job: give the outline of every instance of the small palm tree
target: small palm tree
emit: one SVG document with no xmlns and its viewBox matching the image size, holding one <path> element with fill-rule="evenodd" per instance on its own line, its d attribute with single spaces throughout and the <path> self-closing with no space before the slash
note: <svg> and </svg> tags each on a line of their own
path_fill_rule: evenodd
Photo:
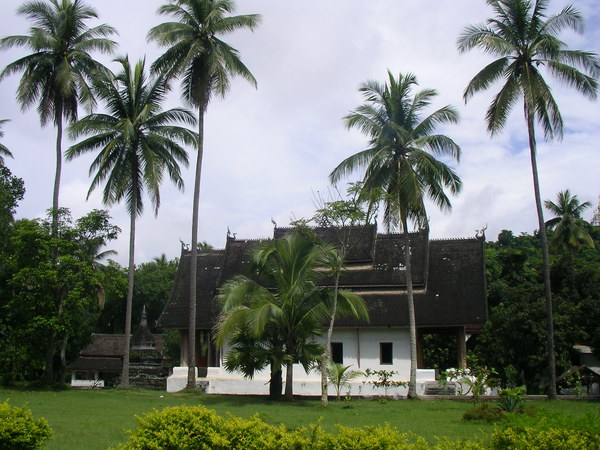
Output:
<svg viewBox="0 0 600 450">
<path fill-rule="evenodd" d="M 0 74 L 0 80 L 13 73 L 23 72 L 17 91 L 17 99 L 24 111 L 36 103 L 42 126 L 52 121 L 57 128 L 56 151 L 56 163 L 52 205 L 53 210 L 52 221 L 53 236 L 57 233 L 60 182 L 62 166 L 62 147 L 63 119 L 70 122 L 76 120 L 80 101 L 92 107 L 95 102 L 89 83 L 98 73 L 107 70 L 89 54 L 94 51 L 111 53 L 117 44 L 107 37 L 117 33 L 115 29 L 105 24 L 89 28 L 86 24 L 87 20 L 98 18 L 95 10 L 87 6 L 80 0 L 51 0 L 45 1 L 35 0 L 25 2 L 16 11 L 33 22 L 29 35 L 8 36 L 0 39 L 0 49 L 8 49 L 16 46 L 29 48 L 32 53 L 9 64 Z"/>
<path fill-rule="evenodd" d="M 179 143 L 193 146 L 197 145 L 197 135 L 188 129 L 171 124 L 178 122 L 195 125 L 195 118 L 189 111 L 179 108 L 161 111 L 160 106 L 167 92 L 167 83 L 163 76 L 149 82 L 146 78 L 144 61 L 140 61 L 132 68 L 127 57 L 116 59 L 123 69 L 114 77 L 106 75 L 100 76 L 94 81 L 94 90 L 97 96 L 105 102 L 108 112 L 104 114 L 93 114 L 85 117 L 70 126 L 70 135 L 74 140 L 82 136 L 91 136 L 69 148 L 67 152 L 68 160 L 91 151 L 100 150 L 90 168 L 90 175 L 95 174 L 87 196 L 104 181 L 103 202 L 110 206 L 125 199 L 130 215 L 128 285 L 122 382 L 123 387 L 129 387 L 129 352 L 134 274 L 135 229 L 136 219 L 143 212 L 143 191 L 147 189 L 157 215 L 160 204 L 160 187 L 165 169 L 176 186 L 183 188 L 179 163 L 188 164 L 187 152 Z"/>
<path fill-rule="evenodd" d="M 336 397 L 338 401 L 340 400 L 341 390 L 345 387 L 350 385 L 350 381 L 355 378 L 362 375 L 362 372 L 353 370 L 349 370 L 351 366 L 343 366 L 342 364 L 331 362 L 329 366 L 328 375 L 329 380 L 334 386 L 336 390 Z"/>
<path fill-rule="evenodd" d="M 433 89 L 423 89 L 412 96 L 412 88 L 418 84 L 416 78 L 412 74 L 400 75 L 397 79 L 388 71 L 388 83 L 382 84 L 375 81 L 368 81 L 360 85 L 359 91 L 363 93 L 366 103 L 344 118 L 348 128 L 357 128 L 369 137 L 369 147 L 341 162 L 330 175 L 330 179 L 334 184 L 357 169 L 365 168 L 363 179 L 365 195 L 369 195 L 375 190 L 381 189 L 385 192 L 384 203 L 384 220 L 388 228 L 399 227 L 404 234 L 405 244 L 405 267 L 410 331 L 411 365 L 408 398 L 416 398 L 416 370 L 417 366 L 416 331 L 410 253 L 409 220 L 420 226 L 426 226 L 426 214 L 424 201 L 427 197 L 443 210 L 451 210 L 451 204 L 445 189 L 456 195 L 462 188 L 461 180 L 451 167 L 435 157 L 442 156 L 459 161 L 460 147 L 448 136 L 434 133 L 436 126 L 447 123 L 457 123 L 459 114 L 450 106 L 443 107 L 422 118 L 423 110 L 430 106 L 432 98 L 438 94 Z"/>
<path fill-rule="evenodd" d="M 534 192 L 542 250 L 547 322 L 547 338 L 549 381 L 549 399 L 556 399 L 556 383 L 550 274 L 547 239 L 537 165 L 537 146 L 535 132 L 535 121 L 541 125 L 546 139 L 561 138 L 563 131 L 563 120 L 550 88 L 540 70 L 544 68 L 559 81 L 575 89 L 592 100 L 597 97 L 598 83 L 595 78 L 600 74 L 600 65 L 596 55 L 587 51 L 571 50 L 557 36 L 564 29 L 583 32 L 583 17 L 572 5 L 565 6 L 561 12 L 548 17 L 546 13 L 549 0 L 486 0 L 496 15 L 485 24 L 468 26 L 458 39 L 459 52 L 465 52 L 477 47 L 498 58 L 481 70 L 469 83 L 464 93 L 465 102 L 469 100 L 473 95 L 488 88 L 496 81 L 503 80 L 504 84 L 489 106 L 486 116 L 487 127 L 492 137 L 504 128 L 509 114 L 519 99 L 523 98 L 524 114 L 528 132 Z"/>
<path fill-rule="evenodd" d="M 158 25 L 150 30 L 148 38 L 167 48 L 151 67 L 154 71 L 166 74 L 169 78 L 182 77 L 182 96 L 187 104 L 198 109 L 198 127 L 199 141 L 195 173 L 192 219 L 190 277 L 188 356 L 188 376 L 187 389 L 195 388 L 195 365 L 196 285 L 199 199 L 204 146 L 204 116 L 211 98 L 215 93 L 223 98 L 229 89 L 231 76 L 240 75 L 256 87 L 256 80 L 240 59 L 238 51 L 222 40 L 223 36 L 240 29 L 252 29 L 257 26 L 260 20 L 260 15 L 229 15 L 234 9 L 234 2 L 229 0 L 173 0 L 159 8 L 158 13 L 176 18 L 178 22 L 169 22 Z"/>
<path fill-rule="evenodd" d="M 321 347 L 307 340 L 311 337 L 320 334 L 330 307 L 331 294 L 328 289 L 317 286 L 316 281 L 325 274 L 318 269 L 327 264 L 327 255 L 321 246 L 299 232 L 293 232 L 280 239 L 269 241 L 259 246 L 252 255 L 253 268 L 258 280 L 242 275 L 236 276 L 224 285 L 221 294 L 223 305 L 223 317 L 219 324 L 217 337 L 220 344 L 242 331 L 260 343 L 265 341 L 273 349 L 271 353 L 280 357 L 271 356 L 270 361 L 286 366 L 285 396 L 290 400 L 293 395 L 293 364 L 300 361 L 307 370 L 321 355 Z M 357 317 L 366 317 L 366 308 L 362 299 L 349 291 L 339 290 L 339 310 L 353 311 Z M 278 368 L 272 366 L 272 374 Z"/>
<path fill-rule="evenodd" d="M 13 156 L 12 154 L 6 146 L 0 143 L 0 166 L 4 166 L 4 156 L 12 158 Z M 0 138 L 4 137 L 4 133 L 1 128 L 3 124 L 9 121 L 8 119 L 3 119 L 5 120 L 0 120 Z"/>
<path fill-rule="evenodd" d="M 553 231 L 550 241 L 550 247 L 556 250 L 564 248 L 568 249 L 572 256 L 579 252 L 579 248 L 583 244 L 595 249 L 594 242 L 588 231 L 590 224 L 581 217 L 583 211 L 592 205 L 588 201 L 581 203 L 575 194 L 573 197 L 568 189 L 558 193 L 556 203 L 549 200 L 544 201 L 545 206 L 555 217 L 546 222 L 546 227 Z"/>
</svg>

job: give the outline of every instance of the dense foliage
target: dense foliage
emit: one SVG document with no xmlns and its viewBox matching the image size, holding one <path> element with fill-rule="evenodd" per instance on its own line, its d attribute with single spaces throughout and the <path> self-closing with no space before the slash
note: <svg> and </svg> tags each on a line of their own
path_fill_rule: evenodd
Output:
<svg viewBox="0 0 600 450">
<path fill-rule="evenodd" d="M 396 428 L 388 424 L 358 428 L 350 428 L 338 425 L 336 433 L 328 433 L 317 424 L 290 430 L 282 425 L 277 426 L 268 424 L 256 415 L 248 419 L 243 419 L 229 415 L 224 419 L 214 411 L 201 406 L 182 406 L 166 408 L 137 418 L 138 427 L 127 432 L 130 436 L 128 442 L 118 448 L 122 450 L 158 448 L 196 449 L 200 448 L 221 449 L 376 449 L 449 450 L 525 448 L 564 449 L 599 449 L 600 428 L 598 416 L 590 414 L 577 418 L 561 414 L 504 415 L 499 413 L 500 409 L 485 405 L 481 410 L 494 411 L 494 420 L 501 420 L 492 434 L 475 441 L 439 439 L 431 445 L 422 437 L 407 433 L 402 433 Z"/>
<path fill-rule="evenodd" d="M 50 383 L 55 377 L 54 362 L 58 355 L 63 372 L 68 355 L 76 355 L 81 348 L 82 340 L 87 339 L 104 300 L 103 277 L 94 265 L 97 250 L 116 237 L 120 230 L 109 223 L 107 212 L 95 210 L 74 222 L 67 210 L 60 210 L 59 215 L 60 230 L 58 236 L 52 237 L 51 220 L 19 220 L 12 227 L 7 247 L 3 253 L 4 268 L 0 285 L 0 345 L 3 349 L 0 364 L 3 381 L 12 382 L 18 376 L 31 379 L 42 369 L 45 373 L 45 380 Z"/>
<path fill-rule="evenodd" d="M 9 405 L 8 400 L 0 404 L 0 450 L 30 450 L 41 448 L 46 440 L 52 437 L 53 433 L 47 422 L 44 418 L 34 419 L 30 410 L 24 407 L 17 407 Z"/>
<path fill-rule="evenodd" d="M 515 374 L 514 385 L 525 384 L 529 393 L 538 393 L 545 389 L 546 380 L 544 287 L 541 271 L 540 238 L 536 235 L 523 234 L 516 236 L 510 231 L 504 230 L 499 234 L 497 241 L 488 243 L 486 251 L 486 266 L 488 286 L 489 318 L 474 350 L 482 362 L 497 369 L 504 384 L 510 382 L 511 374 Z M 590 345 L 600 352 L 600 253 L 594 248 L 583 246 L 577 255 L 569 252 L 551 254 L 551 271 L 554 305 L 555 336 L 557 371 L 559 375 L 576 362 L 573 345 L 578 344 Z M 597 247 L 600 242 L 600 231 L 597 227 L 589 230 Z"/>
</svg>

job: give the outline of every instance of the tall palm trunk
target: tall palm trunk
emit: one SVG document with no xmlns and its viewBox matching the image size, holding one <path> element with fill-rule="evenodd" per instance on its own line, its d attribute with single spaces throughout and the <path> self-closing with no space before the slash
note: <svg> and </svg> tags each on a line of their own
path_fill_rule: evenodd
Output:
<svg viewBox="0 0 600 450">
<path fill-rule="evenodd" d="M 530 109 L 525 100 L 524 105 L 525 117 L 527 122 L 533 180 L 535 199 L 542 250 L 543 274 L 546 311 L 546 343 L 548 355 L 548 400 L 556 400 L 556 368 L 554 347 L 553 316 L 553 307 L 551 287 L 549 258 L 547 236 L 543 213 L 542 201 L 540 191 L 536 155 L 537 152 L 534 125 L 534 113 Z"/>
<path fill-rule="evenodd" d="M 410 369 L 409 388 L 407 396 L 410 399 L 414 399 L 418 398 L 416 388 L 417 355 L 416 334 L 416 326 L 414 300 L 412 278 L 410 245 L 410 237 L 406 218 L 402 218 L 402 224 L 404 233 L 405 247 L 405 265 L 407 292 L 407 297 L 409 321 L 410 345 Z"/>
<path fill-rule="evenodd" d="M 287 400 L 293 400 L 293 367 L 294 361 L 289 359 L 286 364 L 286 377 L 285 390 L 284 395 Z"/>
<path fill-rule="evenodd" d="M 55 265 L 58 257 L 58 240 L 59 198 L 59 192 L 62 167 L 62 145 L 63 125 L 62 109 L 61 104 L 57 105 L 56 118 L 57 133 L 56 142 L 56 154 L 55 173 L 53 189 L 51 223 L 51 238 L 55 241 L 52 249 L 51 258 L 52 264 Z M 46 363 L 44 377 L 44 382 L 48 384 L 54 380 L 54 374 L 55 332 L 53 329 L 49 334 L 46 344 Z"/>
<path fill-rule="evenodd" d="M 203 155 L 204 114 L 206 110 L 206 102 L 202 101 L 199 109 L 198 126 L 198 149 L 195 174 L 192 223 L 191 251 L 190 272 L 189 322 L 188 345 L 188 377 L 186 389 L 195 389 L 196 361 L 195 355 L 196 351 L 196 318 L 197 268 L 199 209 L 199 203 Z"/>
<path fill-rule="evenodd" d="M 56 159 L 54 183 L 53 188 L 52 211 L 52 218 L 51 229 L 52 237 L 56 238 L 58 234 L 58 220 L 59 198 L 60 183 L 62 168 L 62 142 L 63 128 L 62 107 L 57 106 L 56 124 L 57 126 L 56 151 Z M 56 260 L 57 248 L 52 257 Z"/>
<path fill-rule="evenodd" d="M 135 197 L 133 197 L 131 206 L 130 225 L 129 255 L 128 270 L 128 287 L 126 305 L 125 331 L 123 361 L 121 385 L 124 388 L 129 388 L 129 370 L 130 350 L 131 328 L 132 309 L 135 267 L 134 263 L 135 241 L 135 231 L 137 203 Z"/>
</svg>

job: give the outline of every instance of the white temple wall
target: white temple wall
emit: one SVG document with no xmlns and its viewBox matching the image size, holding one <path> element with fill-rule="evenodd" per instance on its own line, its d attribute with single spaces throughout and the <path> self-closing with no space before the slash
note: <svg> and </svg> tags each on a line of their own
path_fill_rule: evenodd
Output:
<svg viewBox="0 0 600 450">
<path fill-rule="evenodd" d="M 332 342 L 342 343 L 343 349 L 343 366 L 350 366 L 349 370 L 356 370 L 364 373 L 365 369 L 392 371 L 398 372 L 391 378 L 396 381 L 408 381 L 410 372 L 410 353 L 409 330 L 404 328 L 366 329 L 335 329 L 332 336 Z M 221 360 L 221 367 L 210 367 L 204 380 L 208 381 L 207 394 L 268 395 L 270 374 L 269 367 L 256 373 L 253 379 L 245 379 L 239 372 L 230 373 L 223 369 Z M 408 389 L 404 387 L 377 388 L 370 382 L 378 380 L 377 376 L 368 377 L 361 375 L 342 388 L 342 396 L 348 392 L 353 396 L 375 396 L 379 395 L 396 396 L 405 396 Z M 301 365 L 295 364 L 293 369 L 294 373 L 294 395 L 319 396 L 321 391 L 319 371 L 314 369 L 306 373 Z M 184 388 L 186 384 L 182 381 L 184 371 L 176 367 L 168 382 L 168 391 L 173 392 Z M 418 394 L 422 394 L 425 382 L 435 381 L 435 372 L 431 370 L 417 370 Z M 391 363 L 382 362 L 381 343 L 391 344 Z M 329 395 L 335 395 L 335 388 L 330 384 Z M 229 350 L 226 346 L 221 354 L 226 355 Z M 315 339 L 324 343 L 324 336 Z M 284 367 L 283 374 L 284 387 L 286 378 Z"/>
</svg>

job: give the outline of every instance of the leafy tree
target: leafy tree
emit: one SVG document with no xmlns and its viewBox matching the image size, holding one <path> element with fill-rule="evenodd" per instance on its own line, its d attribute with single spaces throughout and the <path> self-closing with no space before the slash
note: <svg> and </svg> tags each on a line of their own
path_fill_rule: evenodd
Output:
<svg viewBox="0 0 600 450">
<path fill-rule="evenodd" d="M 456 110 L 450 106 L 445 106 L 424 117 L 423 113 L 437 94 L 435 90 L 429 89 L 421 90 L 412 96 L 412 90 L 418 83 L 412 74 L 400 75 L 397 79 L 388 71 L 388 83 L 382 84 L 375 81 L 367 81 L 358 88 L 367 102 L 344 118 L 348 128 L 357 128 L 369 137 L 369 147 L 347 158 L 338 165 L 330 175 L 331 182 L 335 183 L 358 168 L 364 168 L 363 191 L 368 194 L 378 189 L 384 190 L 384 221 L 388 228 L 398 227 L 404 232 L 405 248 L 405 267 L 410 327 L 411 366 L 408 398 L 416 398 L 416 369 L 417 365 L 416 332 L 410 254 L 410 239 L 408 223 L 412 221 L 420 226 L 426 226 L 425 198 L 429 198 L 443 210 L 451 210 L 451 205 L 445 189 L 456 195 L 463 185 L 454 170 L 435 156 L 449 157 L 458 161 L 460 156 L 460 147 L 448 136 L 434 133 L 436 126 L 447 123 L 455 123 L 459 120 Z"/>
<path fill-rule="evenodd" d="M 160 107 L 165 98 L 167 87 L 165 76 L 160 76 L 154 80 L 147 80 L 142 59 L 132 68 L 128 58 L 117 58 L 122 70 L 115 76 L 99 76 L 94 82 L 94 90 L 97 96 L 106 103 L 108 110 L 107 114 L 91 114 L 71 125 L 70 134 L 75 139 L 85 135 L 91 136 L 67 149 L 67 157 L 71 159 L 84 153 L 100 150 L 90 168 L 90 174 L 95 173 L 88 195 L 104 181 L 103 202 L 110 206 L 125 199 L 130 216 L 130 226 L 127 300 L 122 381 L 123 387 L 129 387 L 129 351 L 134 283 L 135 226 L 137 217 L 143 212 L 143 191 L 148 190 L 157 215 L 160 204 L 160 186 L 165 170 L 178 188 L 183 187 L 179 163 L 188 164 L 187 153 L 180 144 L 197 145 L 197 135 L 186 128 L 171 124 L 182 121 L 188 124 L 195 124 L 195 119 L 189 111 L 179 108 L 161 111 Z"/>
<path fill-rule="evenodd" d="M 67 210 L 61 210 L 59 215 L 60 221 L 60 231 L 56 238 L 52 236 L 51 220 L 21 220 L 15 223 L 9 242 L 8 276 L 0 304 L 1 325 L 0 344 L 6 351 L 2 358 L 2 370 L 11 382 L 19 372 L 30 378 L 35 378 L 40 371 L 44 370 L 44 380 L 48 382 L 54 378 L 54 360 L 60 352 L 62 374 L 66 363 L 69 341 L 87 338 L 99 310 L 99 296 L 102 290 L 102 274 L 94 269 L 87 253 L 89 240 L 106 243 L 115 238 L 118 230 L 107 221 L 107 212 L 94 211 L 73 223 Z M 79 348 L 71 348 L 74 353 L 79 352 Z"/>
<path fill-rule="evenodd" d="M 98 51 L 111 54 L 117 43 L 107 38 L 116 33 L 115 29 L 105 24 L 89 28 L 85 22 L 98 17 L 96 11 L 79 0 L 32 0 L 24 3 L 18 8 L 17 13 L 26 17 L 33 23 L 28 35 L 17 35 L 0 38 L 0 49 L 8 49 L 16 46 L 28 48 L 32 53 L 9 64 L 0 74 L 0 80 L 11 74 L 23 72 L 17 91 L 17 100 L 25 111 L 36 103 L 42 126 L 52 120 L 57 129 L 56 150 L 56 164 L 53 194 L 53 229 L 55 234 L 58 219 L 59 193 L 62 164 L 62 146 L 63 120 L 72 121 L 76 120 L 79 101 L 92 106 L 95 102 L 88 82 L 95 77 L 97 72 L 107 70 L 91 56 L 89 52 Z"/>
<path fill-rule="evenodd" d="M 8 239 L 8 235 L 11 227 L 18 202 L 23 199 L 25 192 L 23 180 L 13 175 L 7 167 L 0 165 L 0 254 L 5 247 Z"/>
<path fill-rule="evenodd" d="M 328 201 L 321 201 L 312 219 L 318 226 L 329 227 L 338 227 L 337 241 L 332 244 L 335 251 L 328 253 L 327 266 L 334 280 L 332 303 L 330 308 L 324 350 L 320 360 L 321 378 L 321 403 L 323 407 L 328 407 L 328 385 L 331 380 L 329 374 L 331 355 L 331 343 L 333 330 L 337 313 L 339 282 L 346 256 L 350 246 L 350 239 L 352 231 L 352 227 L 361 224 L 368 224 L 373 221 L 377 210 L 376 203 L 382 199 L 382 190 L 374 189 L 369 195 L 361 197 L 362 183 L 349 183 L 346 199 L 342 198 L 338 191 L 339 198 Z"/>
<path fill-rule="evenodd" d="M 539 235 L 522 234 L 517 237 L 504 229 L 496 242 L 487 243 L 486 258 L 488 296 L 490 312 L 489 319 L 477 341 L 476 353 L 488 366 L 497 368 L 501 375 L 508 366 L 514 366 L 520 379 L 519 384 L 526 384 L 529 393 L 540 393 L 548 382 L 546 359 L 544 316 L 544 283 L 540 268 L 542 263 L 539 251 L 541 244 Z M 555 305 L 554 320 L 556 324 L 555 343 L 557 370 L 562 371 L 579 362 L 573 360 L 573 344 L 586 344 L 597 348 L 596 338 L 600 316 L 598 307 L 600 287 L 600 254 L 592 247 L 582 247 L 579 253 L 568 258 L 551 254 L 551 280 Z M 596 243 L 600 242 L 600 231 L 594 229 L 590 232 Z"/>
<path fill-rule="evenodd" d="M 477 47 L 498 58 L 481 70 L 469 83 L 463 94 L 466 102 L 475 94 L 490 87 L 495 81 L 503 80 L 504 84 L 489 106 L 486 116 L 487 128 L 492 136 L 500 132 L 505 126 L 509 113 L 522 96 L 529 142 L 535 199 L 541 243 L 545 287 L 549 384 L 548 397 L 553 400 L 556 396 L 556 382 L 555 366 L 549 255 L 537 165 L 537 146 L 535 132 L 535 121 L 541 125 L 546 139 L 562 136 L 564 120 L 540 69 L 545 68 L 560 81 L 592 99 L 597 97 L 598 81 L 594 78 L 600 74 L 600 66 L 597 56 L 593 53 L 570 49 L 557 37 L 562 30 L 569 29 L 578 32 L 583 31 L 583 19 L 578 10 L 568 4 L 560 13 L 547 17 L 546 12 L 549 0 L 486 0 L 496 14 L 484 24 L 468 26 L 458 39 L 459 52 L 465 52 Z"/>
<path fill-rule="evenodd" d="M 594 248 L 594 242 L 588 231 L 591 225 L 581 217 L 582 212 L 591 206 L 591 202 L 580 202 L 576 195 L 571 196 L 569 190 L 558 192 L 556 204 L 548 199 L 544 203 L 545 207 L 556 217 L 546 221 L 546 227 L 553 231 L 550 241 L 550 245 L 552 249 L 558 249 L 567 248 L 572 255 L 578 252 L 582 244 L 589 246 Z"/>
<path fill-rule="evenodd" d="M 0 166 L 4 166 L 4 160 L 3 156 L 11 157 L 12 159 L 13 155 L 12 154 L 6 146 L 0 143 Z M 4 123 L 8 122 L 8 119 L 3 119 L 5 120 L 0 120 L 0 138 L 4 137 L 4 133 L 1 129 L 1 127 Z"/>
<path fill-rule="evenodd" d="M 150 30 L 148 37 L 167 49 L 154 63 L 152 67 L 154 71 L 166 74 L 168 78 L 182 77 L 182 96 L 185 102 L 198 110 L 198 132 L 199 136 L 194 185 L 192 222 L 190 279 L 188 365 L 188 378 L 187 389 L 195 388 L 195 362 L 196 281 L 198 242 L 198 219 L 200 187 L 204 146 L 204 116 L 212 96 L 216 94 L 223 98 L 229 89 L 231 76 L 240 75 L 256 87 L 256 79 L 239 58 L 238 51 L 222 40 L 223 36 L 240 29 L 253 29 L 260 21 L 260 15 L 229 15 L 234 9 L 234 2 L 229 0 L 172 0 L 158 9 L 158 13 L 174 17 L 177 21 L 160 24 Z"/>
<path fill-rule="evenodd" d="M 138 315 L 134 315 L 133 323 L 138 323 L 143 306 L 146 306 L 148 324 L 151 331 L 153 331 L 157 320 L 170 296 L 176 275 L 179 262 L 177 258 L 168 261 L 163 253 L 160 258 L 155 258 L 149 262 L 141 264 L 136 267 L 135 274 L 134 292 L 133 303 Z"/>
<path fill-rule="evenodd" d="M 330 290 L 317 286 L 316 281 L 324 275 L 317 269 L 326 265 L 333 249 L 327 249 L 296 230 L 277 240 L 268 241 L 258 246 L 252 254 L 252 272 L 256 277 L 239 275 L 226 282 L 221 291 L 223 316 L 218 326 L 218 342 L 222 344 L 227 338 L 234 336 L 233 344 L 237 347 L 236 358 L 244 357 L 239 350 L 255 348 L 259 355 L 241 360 L 239 367 L 247 376 L 252 376 L 254 371 L 270 362 L 272 375 L 276 374 L 282 365 L 286 366 L 285 396 L 289 399 L 293 397 L 293 363 L 300 362 L 306 370 L 321 354 L 320 346 L 307 340 L 312 336 L 320 334 L 323 321 L 327 318 L 332 296 Z M 358 317 L 366 317 L 366 309 L 361 298 L 347 290 L 339 290 L 340 312 L 350 313 Z"/>
<path fill-rule="evenodd" d="M 128 277 L 127 268 L 124 268 L 114 261 L 110 260 L 99 268 L 103 276 L 103 283 L 105 298 L 105 304 L 101 311 L 95 326 L 94 331 L 104 333 L 124 333 L 126 310 L 126 302 L 128 289 Z"/>
</svg>

